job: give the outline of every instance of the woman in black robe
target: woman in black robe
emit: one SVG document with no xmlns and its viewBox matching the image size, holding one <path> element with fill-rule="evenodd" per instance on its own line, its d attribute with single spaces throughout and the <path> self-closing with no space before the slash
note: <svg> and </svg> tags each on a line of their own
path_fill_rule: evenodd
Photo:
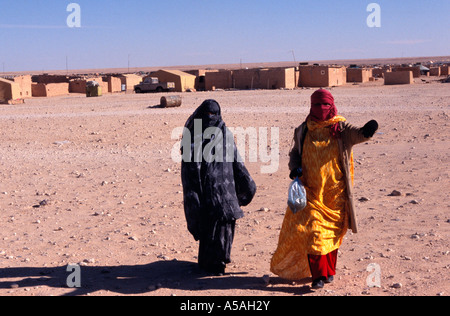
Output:
<svg viewBox="0 0 450 316">
<path fill-rule="evenodd" d="M 186 123 L 182 141 L 182 151 L 183 157 L 181 172 L 184 195 L 184 208 L 188 229 L 196 241 L 200 241 L 198 259 L 199 267 L 210 273 L 221 275 L 225 273 L 226 264 L 230 263 L 231 250 L 234 237 L 236 220 L 243 218 L 244 214 L 240 207 L 249 205 L 256 192 L 256 186 L 248 171 L 239 157 L 233 137 L 222 119 L 220 105 L 214 100 L 206 100 L 193 114 Z"/>
</svg>

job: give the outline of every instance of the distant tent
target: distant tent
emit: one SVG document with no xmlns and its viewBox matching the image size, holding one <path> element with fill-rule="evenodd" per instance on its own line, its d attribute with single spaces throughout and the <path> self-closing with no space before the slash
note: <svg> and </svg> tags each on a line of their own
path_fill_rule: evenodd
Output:
<svg viewBox="0 0 450 316">
<path fill-rule="evenodd" d="M 157 77 L 159 80 L 159 82 L 175 82 L 175 92 L 183 92 L 187 91 L 191 89 L 195 89 L 196 76 L 188 73 L 177 70 L 164 70 L 164 69 L 151 73 L 149 77 Z M 143 79 L 145 80 L 147 78 L 147 77 Z"/>
</svg>

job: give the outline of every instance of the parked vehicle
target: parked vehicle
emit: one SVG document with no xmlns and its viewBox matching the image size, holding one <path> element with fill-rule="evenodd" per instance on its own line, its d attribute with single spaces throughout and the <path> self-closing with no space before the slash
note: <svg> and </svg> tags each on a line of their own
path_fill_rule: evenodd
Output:
<svg viewBox="0 0 450 316">
<path fill-rule="evenodd" d="M 173 82 L 168 82 L 164 83 L 160 82 L 158 78 L 151 77 L 144 80 L 144 81 L 139 84 L 134 86 L 134 89 L 135 93 L 157 92 L 169 92 L 175 89 L 175 83 Z"/>
</svg>

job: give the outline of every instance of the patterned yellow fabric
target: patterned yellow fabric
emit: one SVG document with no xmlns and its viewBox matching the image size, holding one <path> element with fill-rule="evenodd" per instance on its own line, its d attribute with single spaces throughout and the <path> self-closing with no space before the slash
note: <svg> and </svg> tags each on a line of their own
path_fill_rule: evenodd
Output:
<svg viewBox="0 0 450 316">
<path fill-rule="evenodd" d="M 338 140 L 330 137 L 330 126 L 346 119 L 342 116 L 338 116 L 328 121 L 318 123 L 313 121 L 308 121 L 308 131 L 305 141 L 302 158 L 303 162 L 303 173 L 302 181 L 306 188 L 308 203 L 304 210 L 294 215 L 288 207 L 280 235 L 278 247 L 272 259 L 271 266 L 271 271 L 282 278 L 290 280 L 297 280 L 311 276 L 307 255 L 325 255 L 339 248 L 348 229 L 348 215 L 345 209 L 347 201 L 345 187 L 344 174 L 339 161 L 339 147 Z M 352 177 L 353 175 L 353 159 L 350 167 Z"/>
</svg>

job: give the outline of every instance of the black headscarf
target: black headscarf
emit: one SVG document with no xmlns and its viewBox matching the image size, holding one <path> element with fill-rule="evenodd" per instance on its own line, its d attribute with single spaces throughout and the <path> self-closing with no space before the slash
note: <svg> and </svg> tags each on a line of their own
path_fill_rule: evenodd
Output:
<svg viewBox="0 0 450 316">
<path fill-rule="evenodd" d="M 192 133 L 194 130 L 194 121 L 198 119 L 202 119 L 202 128 L 203 128 L 202 132 L 209 127 L 219 127 L 220 123 L 223 123 L 220 105 L 214 100 L 210 99 L 204 101 L 196 110 L 190 117 L 186 122 L 185 127 L 189 129 Z"/>
</svg>

